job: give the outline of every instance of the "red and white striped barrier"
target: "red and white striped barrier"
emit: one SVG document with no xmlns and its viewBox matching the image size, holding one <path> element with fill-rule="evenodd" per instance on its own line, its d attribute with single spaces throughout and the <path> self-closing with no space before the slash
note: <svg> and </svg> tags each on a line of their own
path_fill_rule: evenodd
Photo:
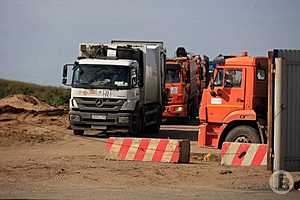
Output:
<svg viewBox="0 0 300 200">
<path fill-rule="evenodd" d="M 267 156 L 268 146 L 267 144 L 241 143 L 228 142 L 224 142 L 222 146 L 221 155 L 222 158 L 221 163 L 222 165 L 233 166 L 258 166 L 267 165 Z"/>
<path fill-rule="evenodd" d="M 125 160 L 148 161 L 164 162 L 177 163 L 188 163 L 190 159 L 190 140 L 157 139 L 149 138 L 124 138 L 110 137 L 106 142 L 106 147 L 108 151 L 106 158 L 112 160 Z"/>
</svg>

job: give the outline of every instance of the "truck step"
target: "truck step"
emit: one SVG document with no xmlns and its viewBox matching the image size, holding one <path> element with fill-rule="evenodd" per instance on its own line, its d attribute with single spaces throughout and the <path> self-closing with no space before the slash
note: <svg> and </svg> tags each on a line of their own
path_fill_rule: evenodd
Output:
<svg viewBox="0 0 300 200">
<path fill-rule="evenodd" d="M 212 136 L 217 136 L 218 134 L 214 132 L 207 132 L 207 135 Z"/>
</svg>

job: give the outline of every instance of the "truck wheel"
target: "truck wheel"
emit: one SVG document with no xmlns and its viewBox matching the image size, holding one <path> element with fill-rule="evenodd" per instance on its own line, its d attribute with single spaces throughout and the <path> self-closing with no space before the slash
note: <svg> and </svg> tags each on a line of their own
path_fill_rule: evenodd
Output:
<svg viewBox="0 0 300 200">
<path fill-rule="evenodd" d="M 73 134 L 76 135 L 81 135 L 81 137 L 84 133 L 84 130 L 73 130 Z"/>
<path fill-rule="evenodd" d="M 160 129 L 160 124 L 158 121 L 156 124 L 146 127 L 145 133 L 146 132 L 148 134 L 155 134 L 159 133 Z"/>
<path fill-rule="evenodd" d="M 229 131 L 228 135 L 226 136 L 225 141 L 230 142 L 250 143 L 261 143 L 258 133 L 258 131 L 252 127 L 244 125 L 242 126 L 240 126 L 236 127 Z"/>
</svg>

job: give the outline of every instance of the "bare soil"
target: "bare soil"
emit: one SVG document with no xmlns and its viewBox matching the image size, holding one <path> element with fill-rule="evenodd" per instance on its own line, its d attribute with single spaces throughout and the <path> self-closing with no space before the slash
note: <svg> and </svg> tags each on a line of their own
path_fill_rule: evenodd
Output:
<svg viewBox="0 0 300 200">
<path fill-rule="evenodd" d="M 214 190 L 269 191 L 268 180 L 271 174 L 265 167 L 246 168 L 222 167 L 219 162 L 206 162 L 198 157 L 196 153 L 192 154 L 190 164 L 176 164 L 145 162 L 115 161 L 105 160 L 106 151 L 104 143 L 106 139 L 98 136 L 74 136 L 68 128 L 68 121 L 66 112 L 56 113 L 46 112 L 56 109 L 42 103 L 43 109 L 33 109 L 27 106 L 21 106 L 0 101 L 0 150 L 1 154 L 0 165 L 0 197 L 10 197 L 31 196 L 37 192 L 41 192 L 48 195 L 42 197 L 52 198 L 58 187 L 65 192 L 70 190 L 68 195 L 72 198 L 72 187 L 85 188 L 89 186 L 104 188 L 110 187 L 141 188 L 146 190 L 154 187 L 167 188 L 171 191 L 175 188 L 186 188 L 191 187 L 197 189 L 205 187 Z M 161 132 L 160 136 L 164 138 L 164 133 L 169 134 L 167 124 Z M 177 129 L 171 133 L 176 137 L 176 133 L 182 137 L 183 130 Z M 187 137 L 197 131 L 196 125 L 193 132 L 189 128 L 186 132 Z M 300 175 L 296 173 L 296 179 L 300 179 Z M 7 106 L 18 109 L 7 109 Z"/>
</svg>

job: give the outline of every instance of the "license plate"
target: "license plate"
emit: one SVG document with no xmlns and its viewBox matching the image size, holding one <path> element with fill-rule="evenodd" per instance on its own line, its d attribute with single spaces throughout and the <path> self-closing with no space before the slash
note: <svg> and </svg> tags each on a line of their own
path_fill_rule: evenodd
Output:
<svg viewBox="0 0 300 200">
<path fill-rule="evenodd" d="M 107 128 L 107 126 L 101 126 L 95 125 L 91 125 L 91 129 L 102 130 L 106 130 Z"/>
<path fill-rule="evenodd" d="M 94 119 L 102 120 L 106 120 L 106 116 L 104 115 L 91 115 L 91 118 Z"/>
</svg>

